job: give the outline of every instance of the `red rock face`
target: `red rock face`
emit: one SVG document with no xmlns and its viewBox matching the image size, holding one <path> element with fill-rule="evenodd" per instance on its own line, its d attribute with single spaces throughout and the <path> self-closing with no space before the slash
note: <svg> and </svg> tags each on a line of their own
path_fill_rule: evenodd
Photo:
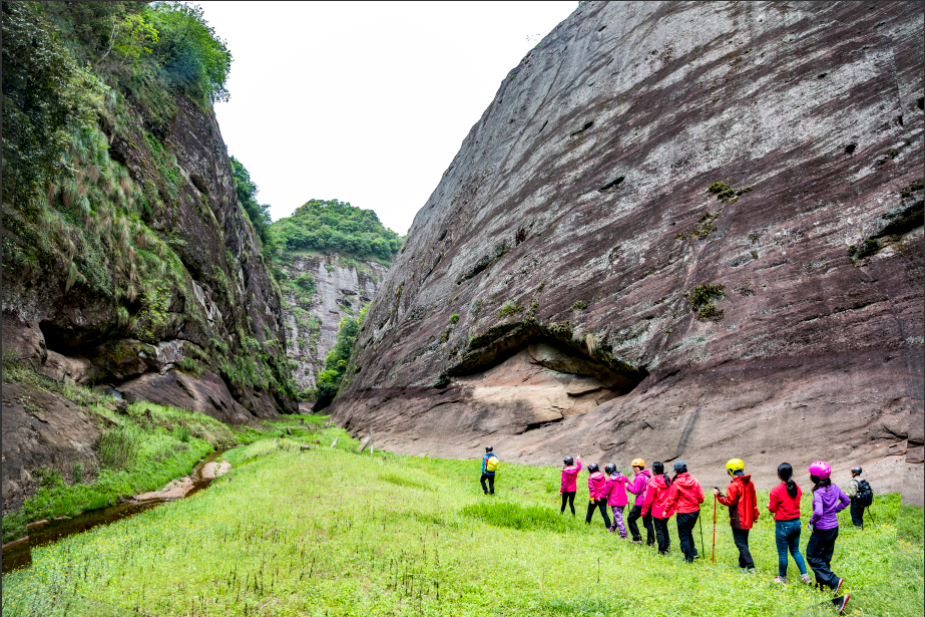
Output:
<svg viewBox="0 0 925 617">
<path fill-rule="evenodd" d="M 551 464 L 576 453 L 626 467 L 633 457 L 669 461 L 683 458 L 703 482 L 721 484 L 725 459 L 741 456 L 760 485 L 772 485 L 780 461 L 803 467 L 816 458 L 831 461 L 837 481 L 858 463 L 881 491 L 902 489 L 907 500 L 922 503 L 921 468 L 923 388 L 923 11 L 917 3 L 645 3 L 588 3 L 563 22 L 511 72 L 416 218 L 407 244 L 378 292 L 358 339 L 351 382 L 334 406 L 334 418 L 356 432 L 374 429 L 379 447 L 438 456 L 475 456 L 487 439 L 506 460 Z M 606 371 L 622 380 L 610 399 L 581 414 L 538 414 L 515 393 L 487 402 L 470 382 L 516 368 L 518 352 L 540 343 L 549 343 L 583 366 L 570 374 L 578 380 Z"/>
</svg>

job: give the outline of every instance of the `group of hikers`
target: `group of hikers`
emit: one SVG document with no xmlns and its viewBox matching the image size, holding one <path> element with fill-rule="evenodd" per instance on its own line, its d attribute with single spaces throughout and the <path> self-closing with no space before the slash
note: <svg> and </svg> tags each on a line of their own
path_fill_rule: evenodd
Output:
<svg viewBox="0 0 925 617">
<path fill-rule="evenodd" d="M 700 483 L 690 474 L 684 460 L 673 463 L 674 476 L 670 478 L 662 462 L 653 462 L 650 472 L 642 458 L 632 460 L 633 479 L 628 478 L 612 463 L 606 464 L 603 473 L 595 462 L 587 465 L 589 498 L 585 520 L 589 525 L 599 510 L 607 530 L 627 539 L 627 526 L 633 543 L 642 544 L 643 540 L 637 523 L 641 519 L 646 532 L 646 545 L 656 545 L 660 555 L 668 555 L 670 546 L 668 520 L 675 515 L 681 552 L 688 563 L 700 558 L 694 539 L 694 530 L 705 498 Z M 775 536 L 778 554 L 778 574 L 772 581 L 787 584 L 788 554 L 792 556 L 800 572 L 802 582 L 808 584 L 814 582 L 807 571 L 806 560 L 814 572 L 817 589 L 831 589 L 839 614 L 844 613 L 850 594 L 839 595 L 845 580 L 832 572 L 831 563 L 838 534 L 837 513 L 850 506 L 853 525 L 863 527 L 864 509 L 872 503 L 873 492 L 868 482 L 861 477 L 862 467 L 854 467 L 847 492 L 831 482 L 831 468 L 825 461 L 815 461 L 808 468 L 813 488 L 812 514 L 808 526 L 811 536 L 807 545 L 805 562 L 799 546 L 802 528 L 800 505 L 802 490 L 793 479 L 793 467 L 786 462 L 779 465 L 777 475 L 781 482 L 771 490 L 768 508 L 775 518 Z M 724 494 L 718 487 L 714 487 L 715 502 L 727 507 L 734 542 L 739 552 L 738 564 L 743 573 L 754 574 L 755 566 L 749 547 L 749 531 L 759 516 L 755 487 L 742 459 L 730 459 L 725 466 L 731 479 Z M 567 507 L 576 515 L 574 503 L 582 461 L 569 456 L 565 458 L 561 478 L 561 514 Z M 489 445 L 482 460 L 481 486 L 486 494 L 494 494 L 494 480 L 499 460 Z M 628 492 L 635 497 L 624 523 L 624 510 L 629 504 Z"/>
</svg>

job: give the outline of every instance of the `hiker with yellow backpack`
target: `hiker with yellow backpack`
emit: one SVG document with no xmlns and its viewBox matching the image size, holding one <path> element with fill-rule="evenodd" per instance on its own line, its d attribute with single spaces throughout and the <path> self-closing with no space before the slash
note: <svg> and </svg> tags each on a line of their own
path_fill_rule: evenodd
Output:
<svg viewBox="0 0 925 617">
<path fill-rule="evenodd" d="M 499 460 L 493 452 L 493 446 L 486 446 L 486 452 L 482 460 L 482 473 L 480 481 L 484 493 L 494 495 L 494 486 L 495 474 L 499 465 Z"/>
</svg>

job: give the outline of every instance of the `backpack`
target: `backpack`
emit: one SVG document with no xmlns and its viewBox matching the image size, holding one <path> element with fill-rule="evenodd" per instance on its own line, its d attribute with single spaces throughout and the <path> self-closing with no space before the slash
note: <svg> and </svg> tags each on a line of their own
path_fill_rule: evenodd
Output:
<svg viewBox="0 0 925 617">
<path fill-rule="evenodd" d="M 858 491 L 855 499 L 859 506 L 863 508 L 869 507 L 872 503 L 874 497 L 874 493 L 868 482 L 862 479 L 858 483 Z"/>
<path fill-rule="evenodd" d="M 497 471 L 499 464 L 499 460 L 496 456 L 492 455 L 486 460 L 485 469 L 486 473 L 493 473 Z"/>
</svg>

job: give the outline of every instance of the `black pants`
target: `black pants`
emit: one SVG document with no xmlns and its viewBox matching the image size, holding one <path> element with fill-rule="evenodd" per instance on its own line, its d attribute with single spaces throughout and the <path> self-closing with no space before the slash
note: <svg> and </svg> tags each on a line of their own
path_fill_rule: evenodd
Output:
<svg viewBox="0 0 925 617">
<path fill-rule="evenodd" d="M 693 534 L 693 531 L 699 517 L 700 510 L 689 513 L 677 513 L 676 518 L 680 548 L 686 561 L 692 563 L 695 558 L 699 556 Z"/>
<path fill-rule="evenodd" d="M 641 541 L 641 535 L 637 525 L 637 520 L 642 518 L 647 534 L 646 543 L 650 546 L 654 544 L 655 540 L 655 536 L 652 521 L 651 514 L 641 516 L 642 506 L 638 505 L 632 507 L 629 515 L 627 521 L 630 532 L 634 541 Z"/>
<path fill-rule="evenodd" d="M 749 530 L 745 529 L 739 529 L 733 528 L 732 530 L 734 542 L 739 551 L 739 568 L 754 568 L 754 562 L 750 552 L 748 542 Z"/>
<path fill-rule="evenodd" d="M 483 473 L 480 480 L 483 491 L 487 494 L 494 494 L 494 482 L 495 474 Z M 486 487 L 486 479 L 488 483 Z"/>
<path fill-rule="evenodd" d="M 827 530 L 815 529 L 812 534 L 806 548 L 806 560 L 814 573 L 817 584 L 826 585 L 834 590 L 838 586 L 839 578 L 832 572 L 830 563 L 834 553 L 835 544 L 838 534 L 838 527 Z"/>
<path fill-rule="evenodd" d="M 658 549 L 660 553 L 667 553 L 670 547 L 670 538 L 668 526 L 668 519 L 652 518 L 653 524 L 658 545 Z"/>
<path fill-rule="evenodd" d="M 562 498 L 562 501 L 560 513 L 563 513 L 565 510 L 567 502 L 574 517 L 576 513 L 574 505 L 574 500 L 576 491 L 566 491 L 561 494 Z"/>
<path fill-rule="evenodd" d="M 590 501 L 588 507 L 586 517 L 586 523 L 590 523 L 594 514 L 595 509 L 599 509 L 604 519 L 605 527 L 609 529 L 611 522 L 607 510 L 606 500 L 598 499 L 599 500 Z"/>
<path fill-rule="evenodd" d="M 852 520 L 853 524 L 857 527 L 863 528 L 863 524 L 864 508 L 860 506 L 856 499 L 852 499 L 850 506 L 850 513 Z"/>
</svg>

